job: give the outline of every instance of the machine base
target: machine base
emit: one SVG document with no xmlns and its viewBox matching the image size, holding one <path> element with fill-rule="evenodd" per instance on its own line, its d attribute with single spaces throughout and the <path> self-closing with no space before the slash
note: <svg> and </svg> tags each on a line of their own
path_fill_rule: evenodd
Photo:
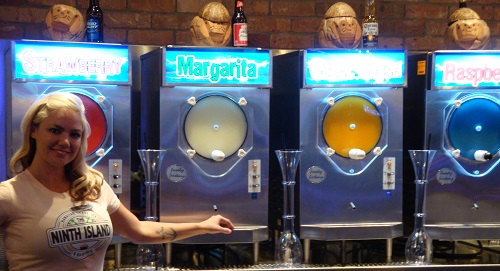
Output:
<svg viewBox="0 0 500 271">
<path fill-rule="evenodd" d="M 393 223 L 377 223 L 329 224 L 301 225 L 300 234 L 301 239 L 322 240 L 326 241 L 345 240 L 379 239 L 393 238 L 401 236 L 403 233 L 403 224 L 400 222 L 395 222 Z"/>
<path fill-rule="evenodd" d="M 500 224 L 425 224 L 426 230 L 432 239 L 451 240 L 481 240 L 500 239 Z"/>
</svg>

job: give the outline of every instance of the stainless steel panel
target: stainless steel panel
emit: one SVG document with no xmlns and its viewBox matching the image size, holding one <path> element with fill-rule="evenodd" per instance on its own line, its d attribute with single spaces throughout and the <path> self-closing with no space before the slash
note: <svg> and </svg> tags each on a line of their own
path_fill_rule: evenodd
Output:
<svg viewBox="0 0 500 271">
<path fill-rule="evenodd" d="M 365 88 L 321 89 L 301 89 L 300 94 L 300 145 L 304 152 L 300 164 L 300 212 L 301 238 L 325 240 L 393 238 L 402 235 L 402 93 L 402 89 L 392 88 Z M 381 148 L 381 154 L 368 153 L 365 159 L 355 160 L 328 153 L 322 134 L 323 113 L 327 106 L 326 101 L 330 98 L 338 97 L 344 95 L 357 95 L 371 99 L 383 98 L 382 104 L 378 108 L 382 121 L 382 133 L 376 146 Z M 392 158 L 395 165 L 393 173 L 395 182 L 394 189 L 384 189 L 383 183 L 384 175 L 384 158 Z M 320 175 L 319 179 L 314 178 L 314 174 Z"/>
<path fill-rule="evenodd" d="M 213 88 L 205 87 L 173 87 L 160 89 L 160 109 L 159 116 L 160 138 L 160 148 L 167 150 L 161 174 L 160 193 L 160 221 L 169 222 L 191 222 L 203 220 L 214 214 L 220 214 L 230 218 L 236 226 L 236 232 L 228 236 L 222 235 L 198 236 L 180 242 L 185 243 L 247 243 L 267 240 L 268 179 L 269 125 L 269 90 L 248 88 L 228 87 Z M 241 149 L 247 152 L 244 156 L 234 154 L 219 162 L 196 155 L 191 157 L 188 152 L 189 147 L 184 134 L 184 122 L 191 106 L 187 100 L 193 97 L 197 100 L 212 95 L 218 95 L 238 102 L 240 98 L 245 98 L 248 103 L 241 107 L 247 119 L 247 135 Z M 249 160 L 260 160 L 261 166 L 261 192 L 255 193 L 249 193 Z"/>
<path fill-rule="evenodd" d="M 475 239 L 500 239 L 500 198 L 498 194 L 500 188 L 498 163 L 500 158 L 497 151 L 491 160 L 482 162 L 468 159 L 461 157 L 457 158 L 452 155 L 454 148 L 450 143 L 446 133 L 449 117 L 455 109 L 455 101 L 473 98 L 486 98 L 491 99 L 497 103 L 500 96 L 497 90 L 474 90 L 466 91 L 449 90 L 427 91 L 426 104 L 426 134 L 432 134 L 430 148 L 438 150 L 430 167 L 429 182 L 427 187 L 426 210 L 426 224 L 431 238 L 452 240 Z M 479 125 L 483 120 L 478 118 L 477 121 Z M 498 140 L 495 136 L 492 140 Z"/>
</svg>

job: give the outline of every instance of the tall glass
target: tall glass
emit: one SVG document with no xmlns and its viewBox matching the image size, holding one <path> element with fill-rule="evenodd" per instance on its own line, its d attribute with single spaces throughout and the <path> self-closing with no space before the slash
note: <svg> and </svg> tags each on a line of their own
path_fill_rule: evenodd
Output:
<svg viewBox="0 0 500 271">
<path fill-rule="evenodd" d="M 141 149 L 136 151 L 138 151 L 145 176 L 146 200 L 146 212 L 144 220 L 149 221 L 158 221 L 157 204 L 158 175 L 161 169 L 162 161 L 166 152 L 165 150 L 161 150 Z M 160 269 L 165 264 L 165 247 L 161 244 L 140 244 L 137 249 L 136 254 L 136 262 L 138 267 L 142 270 L 153 270 Z"/>
<path fill-rule="evenodd" d="M 409 237 L 406 244 L 405 251 L 406 260 L 408 264 L 424 265 L 432 263 L 432 252 L 433 248 L 431 239 L 425 230 L 425 199 L 428 174 L 429 167 L 436 152 L 435 150 L 409 150 L 409 152 L 412 162 L 415 174 L 416 195 L 415 204 L 415 214 L 414 212 L 415 222 L 414 229 L 412 233 Z"/>
<path fill-rule="evenodd" d="M 291 265 L 302 263 L 303 248 L 299 238 L 295 233 L 294 228 L 294 221 L 295 217 L 294 210 L 294 191 L 296 171 L 298 165 L 302 154 L 302 150 L 276 150 L 275 152 L 278 158 L 283 178 L 282 183 L 284 187 L 284 206 L 282 219 L 283 221 L 283 231 L 275 245 L 275 260 L 277 264 Z"/>
</svg>

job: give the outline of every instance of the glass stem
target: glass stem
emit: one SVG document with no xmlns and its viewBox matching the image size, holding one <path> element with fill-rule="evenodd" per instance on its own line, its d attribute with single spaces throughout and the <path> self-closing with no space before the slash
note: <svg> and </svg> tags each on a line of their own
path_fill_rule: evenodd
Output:
<svg viewBox="0 0 500 271">
<path fill-rule="evenodd" d="M 415 208 L 415 213 L 425 213 L 425 198 L 426 192 L 427 180 L 415 180 L 416 188 Z"/>
<path fill-rule="evenodd" d="M 157 190 L 158 184 L 156 183 L 149 182 L 145 182 L 146 192 L 146 211 L 145 220 L 152 221 L 156 221 L 158 220 L 157 213 L 157 205 L 156 201 L 157 197 Z"/>
<path fill-rule="evenodd" d="M 294 217 L 295 219 L 294 210 L 294 188 L 295 182 L 290 182 L 288 183 L 284 183 L 284 204 L 283 217 L 282 215 L 283 221 L 283 232 L 294 232 Z"/>
<path fill-rule="evenodd" d="M 415 221 L 414 229 L 416 230 L 418 229 L 422 230 L 424 229 L 425 217 L 425 200 L 426 192 L 427 180 L 415 180 L 416 188 L 416 194 L 415 211 L 414 215 Z"/>
</svg>

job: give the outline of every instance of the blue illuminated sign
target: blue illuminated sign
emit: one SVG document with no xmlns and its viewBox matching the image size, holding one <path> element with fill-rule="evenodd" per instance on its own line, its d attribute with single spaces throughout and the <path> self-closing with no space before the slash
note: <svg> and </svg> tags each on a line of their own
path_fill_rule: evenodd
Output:
<svg viewBox="0 0 500 271">
<path fill-rule="evenodd" d="M 130 84 L 129 50 L 127 46 L 104 44 L 31 41 L 16 41 L 13 43 L 14 63 L 14 80 L 19 81 L 67 82 L 66 81 L 90 83 Z"/>
<path fill-rule="evenodd" d="M 271 87 L 271 55 L 270 50 L 255 49 L 225 48 L 176 47 L 167 47 L 165 53 L 165 85 L 193 85 L 250 86 Z"/>
<path fill-rule="evenodd" d="M 500 51 L 437 51 L 433 53 L 433 72 L 432 87 L 437 89 L 452 88 L 463 88 L 500 87 Z"/>
<path fill-rule="evenodd" d="M 406 86 L 406 55 L 404 50 L 351 50 L 329 49 L 309 49 L 304 52 L 304 87 L 354 86 Z"/>
</svg>

